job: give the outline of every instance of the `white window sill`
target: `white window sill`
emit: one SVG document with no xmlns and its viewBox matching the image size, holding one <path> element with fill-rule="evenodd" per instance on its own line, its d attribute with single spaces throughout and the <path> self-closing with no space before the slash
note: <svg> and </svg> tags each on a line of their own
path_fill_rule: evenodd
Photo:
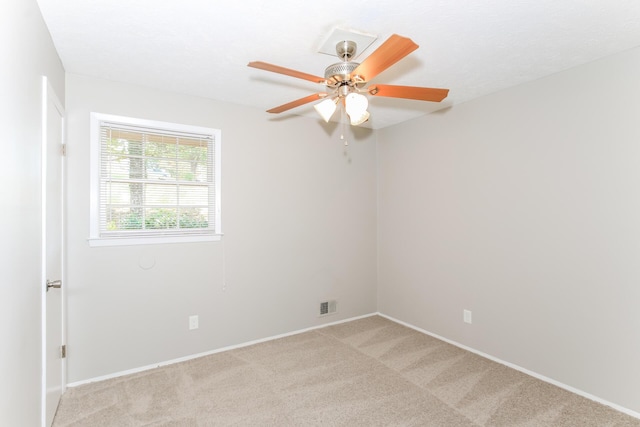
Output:
<svg viewBox="0 0 640 427">
<path fill-rule="evenodd" d="M 133 237 L 94 238 L 88 238 L 89 247 L 121 246 L 132 245 L 160 244 L 181 243 L 206 242 L 217 241 L 221 240 L 222 235 L 218 234 L 216 235 L 202 235 L 180 236 L 175 236 Z"/>
</svg>

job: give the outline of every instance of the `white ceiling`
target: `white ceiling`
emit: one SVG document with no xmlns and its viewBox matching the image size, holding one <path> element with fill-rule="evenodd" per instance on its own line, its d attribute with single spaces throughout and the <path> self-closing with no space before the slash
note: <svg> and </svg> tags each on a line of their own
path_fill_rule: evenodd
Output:
<svg viewBox="0 0 640 427">
<path fill-rule="evenodd" d="M 255 107 L 265 110 L 322 90 L 322 86 L 307 81 L 247 67 L 248 62 L 258 60 L 322 76 L 326 67 L 339 59 L 317 52 L 334 28 L 358 31 L 375 35 L 375 42 L 355 60 L 362 60 L 393 33 L 411 38 L 420 48 L 375 78 L 373 82 L 401 85 L 450 88 L 450 95 L 441 104 L 370 96 L 371 117 L 366 127 L 381 128 L 513 86 L 530 81 L 640 45 L 640 0 L 352 0 L 344 2 L 311 2 L 299 0 L 244 0 L 240 1 L 194 0 L 38 0 L 46 23 L 67 72 L 126 82 Z M 298 114 L 318 118 L 311 103 L 280 115 Z"/>
</svg>

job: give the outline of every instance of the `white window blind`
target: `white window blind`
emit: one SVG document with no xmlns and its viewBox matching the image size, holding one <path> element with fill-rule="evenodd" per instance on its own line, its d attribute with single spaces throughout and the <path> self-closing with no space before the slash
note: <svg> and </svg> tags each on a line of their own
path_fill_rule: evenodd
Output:
<svg viewBox="0 0 640 427">
<path fill-rule="evenodd" d="M 97 222 L 98 238 L 126 238 L 192 236 L 214 235 L 219 234 L 219 189 L 216 156 L 221 151 L 216 149 L 216 132 L 194 132 L 182 125 L 174 125 L 174 129 L 167 123 L 155 122 L 163 126 L 153 126 L 153 122 L 132 119 L 126 120 L 98 120 L 99 143 Z M 201 131 L 207 128 L 194 128 Z"/>
</svg>

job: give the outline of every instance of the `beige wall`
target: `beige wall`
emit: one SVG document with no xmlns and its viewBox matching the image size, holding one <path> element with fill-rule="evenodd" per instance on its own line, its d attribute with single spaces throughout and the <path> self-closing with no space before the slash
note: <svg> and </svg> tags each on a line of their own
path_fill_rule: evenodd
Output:
<svg viewBox="0 0 640 427">
<path fill-rule="evenodd" d="M 68 306 L 69 382 L 76 382 L 329 322 L 376 311 L 376 214 L 375 145 L 372 133 L 364 130 L 352 141 L 346 157 L 336 128 L 323 128 L 319 121 L 299 117 L 271 116 L 262 111 L 214 101 L 74 75 L 67 75 L 68 155 Z M 91 111 L 217 128 L 222 130 L 222 216 L 224 236 L 223 242 L 90 248 L 87 243 L 89 228 L 89 115 Z M 319 301 L 330 298 L 339 299 L 339 314 L 318 319 Z M 188 331 L 188 316 L 199 315 L 199 330 Z M 147 271 L 139 267 L 139 260 L 155 259 L 155 267 Z M 223 250 L 225 259 L 226 291 L 223 287 Z"/>
<path fill-rule="evenodd" d="M 0 219 L 3 225 L 0 237 L 1 280 L 0 289 L 0 426 L 34 426 L 40 424 L 41 390 L 41 267 L 41 116 L 42 76 L 46 75 L 60 99 L 64 102 L 64 71 L 42 19 L 35 0 L 4 0 L 0 9 L 0 115 L 0 128 L 2 132 L 2 155 L 0 159 L 0 172 L 2 181 Z"/>
<path fill-rule="evenodd" d="M 379 273 L 378 306 L 381 312 L 640 413 L 640 118 L 640 48 L 511 89 L 379 132 L 378 167 L 379 195 Z M 473 325 L 463 323 L 462 309 L 473 310 Z"/>
</svg>

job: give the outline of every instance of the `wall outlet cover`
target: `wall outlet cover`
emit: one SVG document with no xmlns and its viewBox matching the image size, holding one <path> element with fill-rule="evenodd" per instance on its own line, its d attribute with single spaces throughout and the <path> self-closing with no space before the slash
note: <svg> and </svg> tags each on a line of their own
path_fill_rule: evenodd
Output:
<svg viewBox="0 0 640 427">
<path fill-rule="evenodd" d="M 463 321 L 466 323 L 471 324 L 472 322 L 472 312 L 469 310 L 465 310 L 467 309 L 463 310 Z"/>
<path fill-rule="evenodd" d="M 189 330 L 198 329 L 199 325 L 199 320 L 197 315 L 193 315 L 189 317 Z"/>
</svg>

